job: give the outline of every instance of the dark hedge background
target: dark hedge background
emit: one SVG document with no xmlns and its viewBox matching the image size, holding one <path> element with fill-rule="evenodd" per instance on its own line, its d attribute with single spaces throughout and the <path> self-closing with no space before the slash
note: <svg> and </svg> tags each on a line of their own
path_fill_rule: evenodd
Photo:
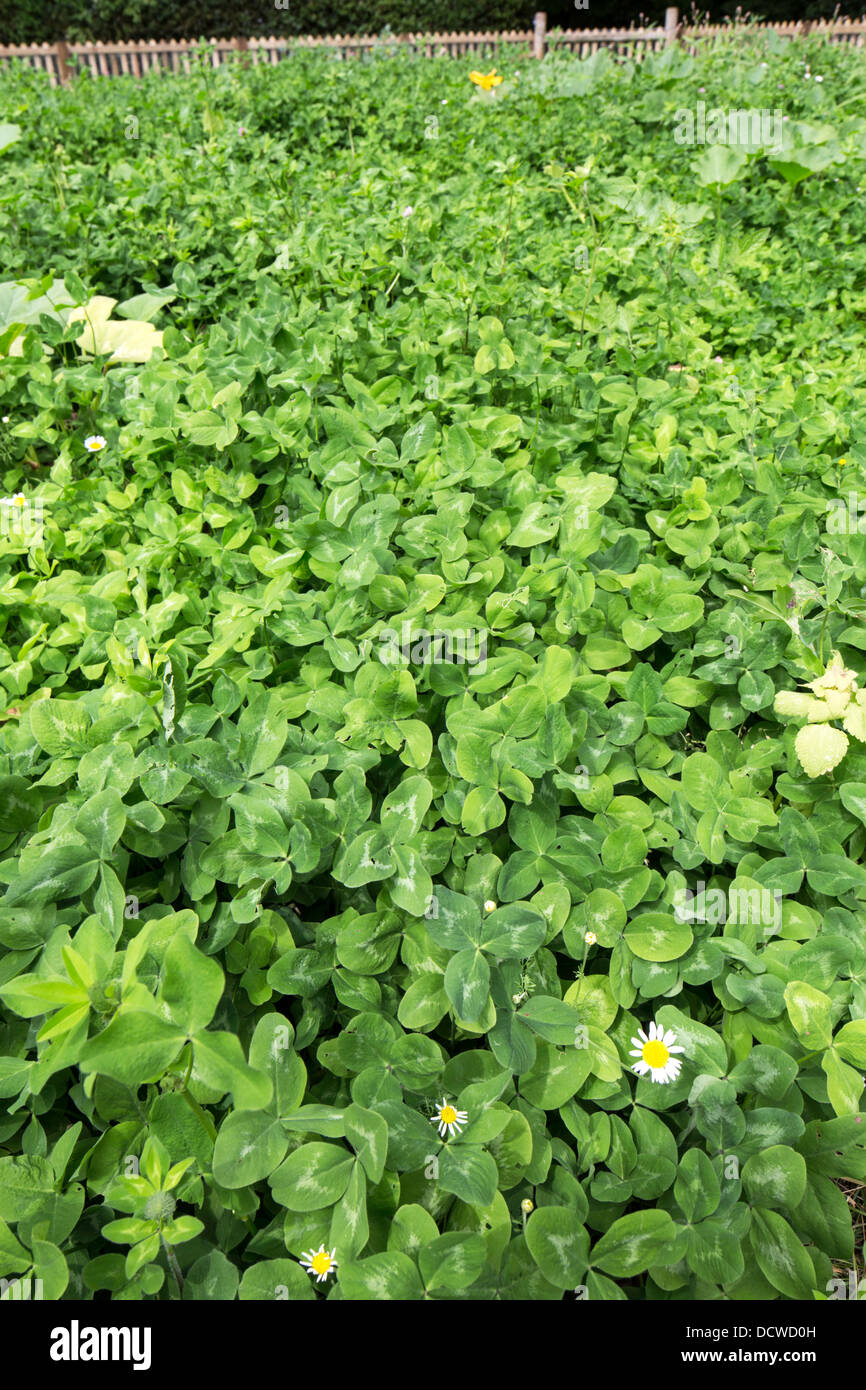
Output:
<svg viewBox="0 0 866 1390">
<path fill-rule="evenodd" d="M 278 8 L 275 0 L 250 3 L 246 0 L 61 0 L 0 0 L 0 42 L 28 43 L 66 38 L 73 41 L 148 38 L 184 38 L 268 35 L 380 33 L 387 25 L 394 32 L 529 28 L 534 9 L 546 8 L 550 26 L 591 27 L 628 24 L 644 15 L 652 22 L 660 22 L 666 4 L 637 0 L 632 5 L 621 0 L 589 0 L 589 9 L 577 10 L 571 0 L 334 0 L 324 5 L 317 0 L 288 0 L 288 8 Z M 866 0 L 756 0 L 750 12 L 761 20 L 830 17 L 836 12 L 856 16 L 866 10 Z M 738 4 L 719 0 L 698 7 L 717 21 L 736 12 Z M 679 6 L 683 16 L 692 6 L 685 0 Z"/>
</svg>

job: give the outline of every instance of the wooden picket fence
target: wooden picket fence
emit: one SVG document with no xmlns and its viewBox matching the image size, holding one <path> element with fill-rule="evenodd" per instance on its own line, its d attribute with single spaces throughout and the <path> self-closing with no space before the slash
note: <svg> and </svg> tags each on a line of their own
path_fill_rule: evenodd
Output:
<svg viewBox="0 0 866 1390">
<path fill-rule="evenodd" d="M 546 14 L 536 13 L 531 31 L 368 36 L 213 38 L 209 40 L 135 40 L 111 43 L 0 45 L 0 68 L 16 60 L 48 73 L 52 87 L 70 81 L 78 72 L 87 71 L 94 77 L 128 75 L 139 77 L 150 71 L 186 73 L 202 62 L 216 67 L 228 61 L 272 65 L 299 51 L 324 50 L 339 59 L 405 50 L 428 57 L 486 55 L 504 47 L 540 60 L 548 52 L 569 51 L 583 58 L 601 49 L 640 59 L 643 54 L 677 42 L 694 52 L 696 44 L 739 36 L 761 35 L 770 31 L 792 40 L 807 35 L 861 47 L 866 43 L 866 18 L 787 22 L 683 26 L 677 8 L 667 8 L 664 26 L 603 29 L 548 30 Z"/>
</svg>

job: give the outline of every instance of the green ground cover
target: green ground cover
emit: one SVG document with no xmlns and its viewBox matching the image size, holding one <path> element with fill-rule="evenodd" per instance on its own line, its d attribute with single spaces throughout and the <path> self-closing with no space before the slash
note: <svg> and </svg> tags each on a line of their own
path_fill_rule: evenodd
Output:
<svg viewBox="0 0 866 1390">
<path fill-rule="evenodd" d="M 57 91 L 26 71 L 0 75 L 0 413 L 0 1096 L 0 1271 L 7 1281 L 41 1279 L 44 1298 L 621 1299 L 827 1299 L 860 1257 L 859 1187 L 866 1181 L 866 709 L 864 272 L 861 187 L 866 171 L 866 77 L 857 51 L 763 39 L 693 57 L 674 49 L 635 64 L 499 56 L 502 83 L 482 91 L 464 63 L 379 55 L 364 63 L 295 56 L 274 70 L 201 69 L 186 78 L 87 80 Z M 749 146 L 719 138 L 717 108 L 773 117 Z M 681 138 L 700 102 L 717 143 Z"/>
</svg>

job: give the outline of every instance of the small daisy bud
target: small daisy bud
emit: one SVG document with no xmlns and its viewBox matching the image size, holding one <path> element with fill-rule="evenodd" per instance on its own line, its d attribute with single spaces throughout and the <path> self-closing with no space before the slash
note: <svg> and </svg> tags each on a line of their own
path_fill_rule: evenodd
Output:
<svg viewBox="0 0 866 1390">
<path fill-rule="evenodd" d="M 534 1204 L 531 1199 L 526 1198 L 521 1203 L 521 1209 L 524 1214 L 530 1214 L 534 1209 Z"/>
<path fill-rule="evenodd" d="M 491 900 L 486 900 L 484 904 L 484 908 L 487 913 L 491 912 L 495 910 L 497 905 L 495 901 Z"/>
</svg>

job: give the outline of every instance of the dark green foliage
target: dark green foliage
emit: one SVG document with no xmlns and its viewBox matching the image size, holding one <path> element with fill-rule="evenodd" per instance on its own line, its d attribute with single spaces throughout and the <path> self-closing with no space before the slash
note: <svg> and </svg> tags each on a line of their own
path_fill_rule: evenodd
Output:
<svg viewBox="0 0 866 1390">
<path fill-rule="evenodd" d="M 271 71 L 199 67 L 187 78 L 79 82 L 59 91 L 29 71 L 1 75 L 0 234 L 7 269 L 0 290 L 0 1128 L 0 1278 L 40 1278 L 45 1299 L 442 1299 L 700 1301 L 826 1298 L 855 1257 L 853 1217 L 841 1184 L 866 1182 L 866 755 L 863 705 L 842 701 L 849 742 L 830 775 L 806 776 L 797 754 L 796 701 L 777 715 L 775 696 L 819 679 L 834 650 L 845 693 L 866 686 L 864 272 L 860 190 L 866 177 L 863 58 L 839 49 L 750 40 L 693 60 L 675 49 L 641 63 L 499 60 L 503 84 L 482 97 L 466 63 L 381 56 L 359 64 L 301 55 Z M 679 144 L 674 132 L 698 102 L 785 110 L 785 141 L 746 149 Z M 634 1074 L 633 1039 L 652 1025 L 675 1035 L 679 1073 L 664 1085 Z M 337 1251 L 337 1278 L 315 1285 L 298 1261 L 323 1246 Z M 435 1120 L 444 1101 L 466 1120 L 443 1138 Z"/>
</svg>

